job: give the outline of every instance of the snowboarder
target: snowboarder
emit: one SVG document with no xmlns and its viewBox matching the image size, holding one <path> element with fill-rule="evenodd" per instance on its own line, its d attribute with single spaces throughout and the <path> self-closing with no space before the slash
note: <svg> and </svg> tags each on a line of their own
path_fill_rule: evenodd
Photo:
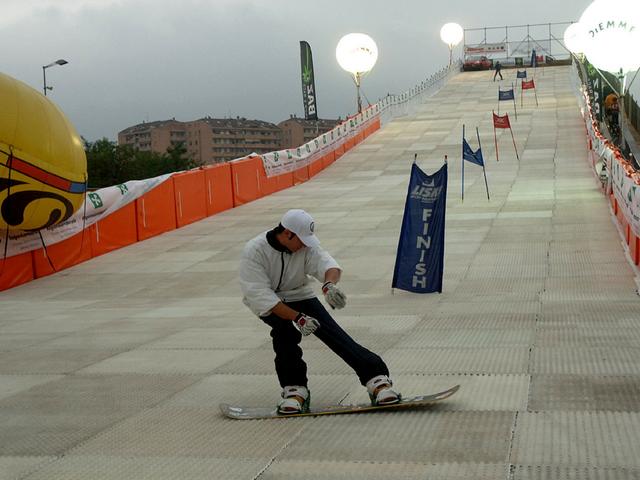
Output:
<svg viewBox="0 0 640 480">
<path fill-rule="evenodd" d="M 341 268 L 333 258 L 322 248 L 314 232 L 314 219 L 304 210 L 294 209 L 286 212 L 278 226 L 255 237 L 247 243 L 241 257 L 239 275 L 244 304 L 270 327 L 273 347 L 275 354 L 275 366 L 282 392 L 278 408 L 280 415 L 309 411 L 310 393 L 308 388 L 307 369 L 300 344 L 302 337 L 312 333 L 355 370 L 362 385 L 366 386 L 373 405 L 391 404 L 400 401 L 400 394 L 393 389 L 388 369 L 382 358 L 354 341 L 335 321 L 315 295 L 310 284 L 310 275 L 323 282 L 322 289 L 326 302 L 334 309 L 342 309 L 346 304 L 347 297 L 337 285 L 341 275 Z"/>
</svg>

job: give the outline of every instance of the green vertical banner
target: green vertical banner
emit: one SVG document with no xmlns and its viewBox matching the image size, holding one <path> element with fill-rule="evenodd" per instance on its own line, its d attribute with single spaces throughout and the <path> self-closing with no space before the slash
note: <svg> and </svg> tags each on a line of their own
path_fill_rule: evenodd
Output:
<svg viewBox="0 0 640 480">
<path fill-rule="evenodd" d="M 602 85 L 603 81 L 599 72 L 585 59 L 584 63 L 587 74 L 587 91 L 592 110 L 596 116 L 598 121 L 602 121 L 603 107 L 603 99 Z"/>
<path fill-rule="evenodd" d="M 317 120 L 317 101 L 315 85 L 315 80 L 313 66 L 312 54 L 310 46 L 306 41 L 300 41 L 301 65 L 302 90 L 303 96 L 303 102 L 305 115 L 305 119 L 310 120 Z"/>
</svg>

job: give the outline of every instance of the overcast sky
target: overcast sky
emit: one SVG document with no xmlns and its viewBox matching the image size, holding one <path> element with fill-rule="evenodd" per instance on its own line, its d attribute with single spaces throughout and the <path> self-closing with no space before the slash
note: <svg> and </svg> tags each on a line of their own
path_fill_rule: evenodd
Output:
<svg viewBox="0 0 640 480">
<path fill-rule="evenodd" d="M 63 57 L 70 64 L 47 69 L 47 83 L 55 88 L 48 95 L 67 114 L 81 135 L 90 140 L 117 137 L 117 132 L 136 123 L 171 118 L 186 121 L 209 115 L 213 117 L 239 116 L 277 122 L 303 113 L 300 80 L 299 40 L 308 40 L 313 50 L 319 113 L 322 118 L 344 117 L 355 110 L 353 81 L 335 62 L 335 47 L 342 36 L 352 32 L 368 33 L 379 46 L 379 61 L 363 83 L 363 92 L 372 103 L 386 94 L 407 90 L 448 63 L 448 50 L 438 36 L 442 24 L 455 21 L 465 28 L 576 21 L 591 0 L 546 0 L 506 2 L 499 0 L 399 0 L 395 2 L 381 0 L 3 0 L 0 21 L 0 70 L 42 91 L 42 66 Z M 504 35 L 501 31 L 488 41 L 500 41 Z"/>
</svg>

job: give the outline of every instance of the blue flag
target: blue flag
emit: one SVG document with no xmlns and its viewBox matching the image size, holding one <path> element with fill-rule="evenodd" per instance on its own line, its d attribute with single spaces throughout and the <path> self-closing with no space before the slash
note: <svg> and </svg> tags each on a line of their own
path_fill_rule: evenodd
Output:
<svg viewBox="0 0 640 480">
<path fill-rule="evenodd" d="M 427 175 L 414 163 L 412 168 L 395 264 L 392 287 L 416 293 L 442 292 L 442 285 L 444 262 L 445 212 L 446 206 L 447 178 L 447 164 L 431 176 Z"/>
<path fill-rule="evenodd" d="M 484 166 L 483 155 L 480 147 L 475 153 L 471 148 L 467 141 L 463 137 L 463 159 L 480 166 Z"/>
<path fill-rule="evenodd" d="M 515 98 L 514 92 L 513 88 L 509 90 L 499 90 L 499 101 L 510 100 L 514 100 Z"/>
<path fill-rule="evenodd" d="M 525 70 L 523 71 L 517 71 L 517 78 L 527 78 L 527 71 Z"/>
</svg>

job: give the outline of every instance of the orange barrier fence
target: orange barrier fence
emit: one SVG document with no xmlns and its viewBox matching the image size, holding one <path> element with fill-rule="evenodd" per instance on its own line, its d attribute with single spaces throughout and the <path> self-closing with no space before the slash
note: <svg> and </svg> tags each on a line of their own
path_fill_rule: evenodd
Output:
<svg viewBox="0 0 640 480">
<path fill-rule="evenodd" d="M 231 162 L 233 197 L 234 207 L 253 201 L 263 196 L 260 190 L 260 169 L 264 169 L 261 158 L 257 156 L 253 156 L 243 160 Z"/>
<path fill-rule="evenodd" d="M 296 185 L 302 183 L 303 183 L 309 180 L 309 173 L 308 166 L 304 166 L 304 167 L 298 169 L 294 171 L 293 172 L 293 184 Z"/>
<path fill-rule="evenodd" d="M 334 150 L 322 156 L 322 160 L 323 164 L 323 168 L 326 168 L 332 164 L 335 160 L 336 159 Z"/>
<path fill-rule="evenodd" d="M 640 237 L 636 236 L 633 232 L 630 232 L 629 249 L 632 260 L 636 265 L 640 265 Z"/>
<path fill-rule="evenodd" d="M 95 257 L 132 244 L 138 241 L 137 227 L 136 202 L 131 202 L 97 222 L 93 226 L 91 238 L 91 246 L 92 256 Z"/>
<path fill-rule="evenodd" d="M 61 242 L 42 248 L 32 251 L 33 257 L 34 278 L 40 278 L 86 261 L 92 259 L 91 244 L 93 225 L 83 231 Z"/>
<path fill-rule="evenodd" d="M 321 157 L 316 160 L 308 165 L 308 170 L 309 178 L 312 178 L 325 168 L 323 162 L 323 158 L 325 157 Z"/>
<path fill-rule="evenodd" d="M 176 218 L 176 223 L 178 228 L 205 218 L 207 214 L 205 173 L 203 170 L 199 169 L 173 175 L 172 179 L 174 187 Z"/>
<path fill-rule="evenodd" d="M 173 181 L 169 180 L 160 184 L 136 200 L 138 242 L 171 230 L 175 229 L 177 225 L 176 218 L 174 186 Z"/>
<path fill-rule="evenodd" d="M 0 260 L 0 291 L 8 289 L 28 282 L 34 279 L 34 273 L 32 256 L 32 252 L 28 252 L 22 254 L 6 258 L 4 260 Z"/>
<path fill-rule="evenodd" d="M 204 168 L 205 176 L 206 197 L 205 197 L 207 212 L 207 217 L 228 209 L 233 208 L 234 204 L 231 170 L 231 165 L 227 163 Z"/>
<path fill-rule="evenodd" d="M 135 200 L 98 221 L 83 231 L 63 241 L 35 250 L 0 260 L 0 291 L 8 289 L 50 274 L 112 251 L 189 224 L 220 212 L 307 181 L 334 162 L 350 149 L 380 128 L 380 120 L 376 119 L 360 133 L 309 164 L 292 172 L 267 178 L 261 156 L 254 156 L 229 163 L 205 167 L 175 174 L 165 181 Z"/>
<path fill-rule="evenodd" d="M 370 125 L 365 129 L 365 138 L 369 136 L 375 132 L 376 131 L 380 129 L 381 125 L 380 119 L 379 117 L 372 121 L 371 121 Z"/>
<path fill-rule="evenodd" d="M 640 237 L 636 236 L 629 222 L 625 216 L 625 214 L 613 192 L 608 193 L 612 211 L 623 235 L 625 241 L 629 249 L 629 254 L 634 264 L 640 266 Z"/>
<path fill-rule="evenodd" d="M 633 182 L 632 188 L 635 192 L 636 185 L 640 185 L 640 174 L 636 172 L 629 161 L 625 159 L 619 149 L 605 138 L 599 130 L 599 126 L 588 107 L 585 113 L 585 123 L 589 152 L 588 159 L 593 168 L 601 160 L 610 160 L 611 164 L 606 167 L 610 173 L 617 168 L 622 175 L 622 183 L 617 183 L 612 187 L 611 182 L 603 187 L 605 193 L 609 196 L 612 212 L 626 242 L 631 259 L 635 265 L 640 265 L 640 241 L 634 230 L 632 223 L 636 218 L 632 210 L 629 214 L 629 204 L 624 205 L 625 199 L 621 192 L 624 182 Z M 604 145 L 604 153 L 599 151 L 598 142 Z M 611 158 L 606 158 L 609 153 Z"/>
<path fill-rule="evenodd" d="M 352 149 L 355 145 L 356 141 L 356 138 L 355 137 L 351 137 L 344 142 L 344 151 L 345 153 Z"/>
<path fill-rule="evenodd" d="M 267 177 L 263 166 L 260 166 L 258 170 L 259 185 L 262 195 L 266 196 L 293 186 L 294 183 L 293 178 L 293 172 L 285 173 L 277 176 Z"/>
</svg>

